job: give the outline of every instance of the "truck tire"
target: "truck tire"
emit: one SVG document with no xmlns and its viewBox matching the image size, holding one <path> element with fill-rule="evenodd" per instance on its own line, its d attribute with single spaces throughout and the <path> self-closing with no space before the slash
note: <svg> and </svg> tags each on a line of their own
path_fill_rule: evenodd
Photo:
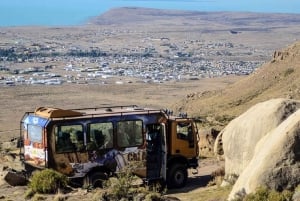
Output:
<svg viewBox="0 0 300 201">
<path fill-rule="evenodd" d="M 167 182 L 168 189 L 169 188 L 180 188 L 185 186 L 187 181 L 188 174 L 187 170 L 185 166 L 181 164 L 174 164 L 170 169 L 168 173 Z"/>
<path fill-rule="evenodd" d="M 88 175 L 89 184 L 93 186 L 94 187 L 98 187 L 102 188 L 103 186 L 103 182 L 108 179 L 107 174 L 102 172 L 94 172 Z"/>
</svg>

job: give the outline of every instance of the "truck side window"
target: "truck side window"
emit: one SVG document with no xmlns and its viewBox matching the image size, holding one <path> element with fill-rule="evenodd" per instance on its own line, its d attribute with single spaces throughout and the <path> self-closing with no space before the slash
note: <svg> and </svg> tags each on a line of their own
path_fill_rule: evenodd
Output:
<svg viewBox="0 0 300 201">
<path fill-rule="evenodd" d="M 56 126 L 54 130 L 56 139 L 55 143 L 56 147 L 56 152 L 60 153 L 69 152 L 74 152 L 82 150 L 84 145 L 83 139 L 84 139 L 83 133 L 83 129 L 82 125 L 59 125 L 61 126 Z"/>
<path fill-rule="evenodd" d="M 130 147 L 139 146 L 143 144 L 142 122 L 141 120 L 140 120 L 133 120 L 129 121 L 121 121 L 117 123 L 117 142 L 119 147 Z"/>
<path fill-rule="evenodd" d="M 177 127 L 177 138 L 180 139 L 185 140 L 189 140 L 189 136 L 192 134 L 190 132 L 192 131 L 190 130 L 191 126 L 190 123 L 182 123 L 178 122 Z"/>
<path fill-rule="evenodd" d="M 103 123 L 93 123 L 88 125 L 87 144 L 88 150 L 99 149 L 113 148 L 113 126 L 112 122 L 105 122 Z"/>
<path fill-rule="evenodd" d="M 29 125 L 27 126 L 28 130 L 28 137 L 30 141 L 35 142 L 42 143 L 42 134 L 43 132 L 42 127 L 35 125 Z"/>
</svg>

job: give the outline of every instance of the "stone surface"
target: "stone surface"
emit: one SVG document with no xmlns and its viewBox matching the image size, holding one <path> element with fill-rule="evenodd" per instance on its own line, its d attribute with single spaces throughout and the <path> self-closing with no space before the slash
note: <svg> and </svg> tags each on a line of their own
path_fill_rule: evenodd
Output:
<svg viewBox="0 0 300 201">
<path fill-rule="evenodd" d="M 242 192 L 248 194 L 254 192 L 259 187 L 263 186 L 280 191 L 286 189 L 291 190 L 295 188 L 300 182 L 300 110 L 291 115 L 278 126 L 263 137 L 256 146 L 253 157 L 234 185 L 229 197 L 229 199 L 233 199 Z"/>
<path fill-rule="evenodd" d="M 285 99 L 271 99 L 271 100 L 259 103 L 249 109 L 244 113 L 232 121 L 221 131 L 219 135 L 222 139 L 218 137 L 215 143 L 215 153 L 223 154 L 225 161 L 225 178 L 234 175 L 239 176 L 248 165 L 254 154 L 254 150 L 257 143 L 270 131 L 277 127 L 300 107 L 300 102 L 295 100 Z"/>
</svg>

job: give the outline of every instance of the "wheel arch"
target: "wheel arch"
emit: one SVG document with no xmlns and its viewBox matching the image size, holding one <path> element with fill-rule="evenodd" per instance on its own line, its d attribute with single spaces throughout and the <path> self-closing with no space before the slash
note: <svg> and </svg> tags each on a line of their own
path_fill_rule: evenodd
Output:
<svg viewBox="0 0 300 201">
<path fill-rule="evenodd" d="M 100 181 L 99 180 L 99 179 L 102 180 L 101 182 L 101 186 L 102 188 L 102 182 L 103 180 L 107 180 L 108 179 L 110 174 L 110 170 L 107 168 L 103 166 L 93 167 L 89 172 L 88 171 L 84 178 L 84 185 L 91 185 L 96 187 L 100 187 L 100 186 L 96 185 L 95 184 L 96 180 Z"/>
<path fill-rule="evenodd" d="M 169 157 L 167 161 L 167 165 L 168 169 L 174 165 L 175 164 L 181 164 L 185 166 L 187 168 L 188 161 L 187 158 L 181 155 L 177 155 L 175 156 Z"/>
</svg>

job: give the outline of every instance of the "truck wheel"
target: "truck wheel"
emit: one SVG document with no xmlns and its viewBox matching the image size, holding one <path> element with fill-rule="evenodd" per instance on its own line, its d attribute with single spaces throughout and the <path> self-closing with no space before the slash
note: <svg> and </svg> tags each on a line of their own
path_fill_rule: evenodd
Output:
<svg viewBox="0 0 300 201">
<path fill-rule="evenodd" d="M 103 182 L 108 179 L 107 174 L 106 174 L 102 172 L 95 172 L 93 173 L 88 176 L 89 184 L 93 186 L 94 187 L 101 187 L 102 189 L 103 185 Z"/>
<path fill-rule="evenodd" d="M 187 181 L 187 179 L 188 175 L 187 170 L 185 166 L 180 164 L 174 164 L 170 169 L 167 179 L 169 180 L 167 182 L 168 188 L 179 188 L 184 187 Z"/>
</svg>

